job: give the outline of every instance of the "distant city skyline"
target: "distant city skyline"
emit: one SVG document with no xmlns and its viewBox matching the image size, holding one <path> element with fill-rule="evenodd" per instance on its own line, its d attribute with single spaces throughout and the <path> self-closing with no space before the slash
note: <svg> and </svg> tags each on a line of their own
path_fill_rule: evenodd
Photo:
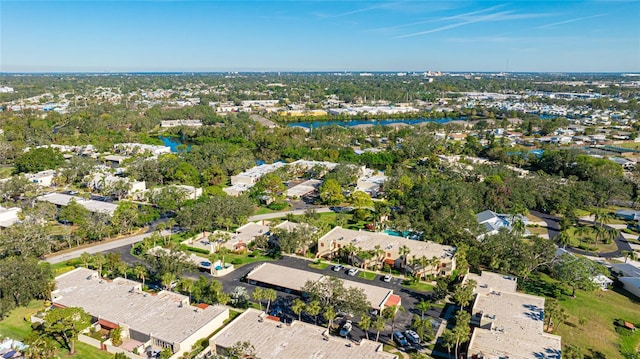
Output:
<svg viewBox="0 0 640 359">
<path fill-rule="evenodd" d="M 0 72 L 195 72 L 394 71 L 573 72 L 640 72 L 640 1 L 591 0 L 587 1 L 517 1 L 507 2 L 471 1 L 253 1 L 246 2 L 161 0 L 153 1 L 0 1 Z"/>
</svg>

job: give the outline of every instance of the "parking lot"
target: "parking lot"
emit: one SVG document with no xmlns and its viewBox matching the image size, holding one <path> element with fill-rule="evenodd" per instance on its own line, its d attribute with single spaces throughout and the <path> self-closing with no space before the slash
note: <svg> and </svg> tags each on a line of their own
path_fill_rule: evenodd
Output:
<svg viewBox="0 0 640 359">
<path fill-rule="evenodd" d="M 400 296 L 402 300 L 401 304 L 405 311 L 398 311 L 395 323 L 395 330 L 404 330 L 409 328 L 414 314 L 420 314 L 414 307 L 421 299 L 427 299 L 430 293 L 416 292 L 401 286 L 402 280 L 393 276 L 389 282 L 383 281 L 384 275 L 377 275 L 372 281 L 357 276 L 349 276 L 347 273 L 351 266 L 346 266 L 340 271 L 332 271 L 332 264 L 323 270 L 309 267 L 310 261 L 288 256 L 286 256 L 272 263 L 292 268 L 334 276 L 343 279 L 392 289 L 394 293 Z M 263 262 L 256 262 L 241 267 L 223 277 L 216 278 L 223 286 L 225 292 L 232 292 L 238 285 L 245 288 L 250 296 L 256 286 L 242 280 L 248 273 Z M 294 299 L 299 296 L 282 291 L 278 291 L 278 297 L 271 305 L 271 309 L 281 308 L 283 321 L 290 321 L 299 318 L 290 309 Z M 348 319 L 352 319 L 355 325 L 349 334 L 350 338 L 357 340 L 365 337 L 364 333 L 357 325 L 359 318 L 336 318 L 335 325 L 341 325 Z M 121 253 L 123 260 L 130 263 L 135 262 L 141 262 L 141 260 L 129 254 L 130 246 L 124 246 L 110 251 Z M 386 329 L 380 333 L 380 341 L 391 343 L 391 327 L 388 323 Z M 441 310 L 433 309 L 424 314 L 437 318 L 441 316 Z M 303 313 L 302 320 L 314 324 L 314 318 Z M 201 275 L 209 275 L 202 272 L 186 275 L 195 279 Z M 369 338 L 375 340 L 375 331 L 370 329 Z"/>
</svg>

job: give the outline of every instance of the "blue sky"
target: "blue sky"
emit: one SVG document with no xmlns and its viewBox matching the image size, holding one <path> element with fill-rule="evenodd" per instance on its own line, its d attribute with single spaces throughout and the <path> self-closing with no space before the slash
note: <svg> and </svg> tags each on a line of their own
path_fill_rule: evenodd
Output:
<svg viewBox="0 0 640 359">
<path fill-rule="evenodd" d="M 640 72 L 640 1 L 522 1 L 500 2 L 478 1 L 181 1 L 0 1 L 0 72 L 63 71 L 422 71 L 426 70 L 461 71 Z"/>
</svg>

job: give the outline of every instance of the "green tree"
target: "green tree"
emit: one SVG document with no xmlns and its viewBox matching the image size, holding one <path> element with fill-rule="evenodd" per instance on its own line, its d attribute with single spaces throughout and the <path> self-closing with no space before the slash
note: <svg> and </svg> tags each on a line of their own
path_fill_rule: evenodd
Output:
<svg viewBox="0 0 640 359">
<path fill-rule="evenodd" d="M 69 350 L 69 352 L 72 356 L 75 352 L 75 342 L 80 332 L 88 327 L 91 323 L 91 317 L 82 308 L 70 307 L 68 308 L 56 309 L 48 311 L 45 315 L 43 328 L 44 332 L 53 337 L 62 339 Z"/>
<path fill-rule="evenodd" d="M 358 324 L 358 325 L 362 331 L 363 330 L 366 336 L 366 339 L 369 340 L 369 334 L 368 332 L 372 325 L 372 321 L 370 316 L 364 314 Z"/>
<path fill-rule="evenodd" d="M 592 290 L 596 288 L 596 285 L 592 279 L 599 274 L 604 274 L 606 271 L 602 266 L 589 259 L 582 257 L 576 257 L 566 254 L 561 256 L 558 262 L 553 268 L 553 277 L 572 288 L 572 296 L 575 296 L 576 289 L 588 290 Z"/>
<path fill-rule="evenodd" d="M 140 212 L 136 203 L 125 201 L 121 201 L 115 211 L 111 219 L 111 223 L 118 232 L 119 233 L 123 233 L 130 232 L 137 223 Z"/>
<path fill-rule="evenodd" d="M 41 148 L 33 148 L 28 151 L 23 153 L 16 157 L 14 164 L 16 173 L 21 173 L 25 172 L 32 173 L 50 169 L 56 169 L 64 163 L 64 158 L 61 152 L 57 149 L 46 147 Z"/>
<path fill-rule="evenodd" d="M 47 359 L 54 358 L 57 351 L 58 347 L 54 341 L 47 335 L 36 332 L 32 332 L 24 341 L 28 347 L 24 353 L 26 359 Z"/>
<path fill-rule="evenodd" d="M 296 298 L 293 303 L 292 307 L 291 308 L 294 313 L 294 314 L 298 315 L 298 320 L 301 321 L 301 315 L 303 311 L 304 311 L 306 306 L 305 302 L 298 298 Z"/>
<path fill-rule="evenodd" d="M 91 261 L 91 254 L 87 252 L 83 252 L 80 256 L 79 258 L 81 262 L 85 267 L 86 268 L 88 268 L 89 264 Z"/>
<path fill-rule="evenodd" d="M 333 323 L 333 321 L 336 316 L 336 312 L 334 308 L 332 307 L 327 307 L 323 312 L 323 316 L 324 318 L 327 322 L 327 328 L 330 329 Z"/>
<path fill-rule="evenodd" d="M 386 325 L 386 321 L 384 317 L 380 316 L 377 316 L 374 321 L 373 320 L 372 326 L 376 331 L 376 342 L 379 342 L 379 337 L 380 331 L 384 330 Z"/>
<path fill-rule="evenodd" d="M 48 263 L 40 263 L 36 258 L 26 258 L 10 257 L 0 259 L 0 319 L 2 319 L 11 309 L 25 305 L 34 299 L 45 299 L 50 297 L 50 293 L 54 288 L 54 273 Z"/>
<path fill-rule="evenodd" d="M 262 300 L 265 299 L 264 290 L 264 289 L 260 287 L 256 287 L 253 291 L 252 296 L 254 300 L 258 302 L 260 310 L 262 310 Z"/>
<path fill-rule="evenodd" d="M 244 358 L 255 357 L 255 348 L 250 342 L 246 341 L 241 342 L 239 341 L 232 346 L 227 350 L 227 354 L 229 359 L 240 359 Z"/>
<path fill-rule="evenodd" d="M 263 298 L 267 300 L 267 304 L 266 311 L 269 312 L 270 306 L 270 305 L 277 297 L 277 292 L 273 289 L 267 288 L 269 289 L 265 289 L 263 294 Z"/>
<path fill-rule="evenodd" d="M 73 199 L 72 199 L 67 206 L 64 206 L 60 211 L 58 216 L 59 220 L 73 223 L 75 225 L 82 226 L 86 226 L 90 213 L 86 208 L 79 204 Z"/>
<path fill-rule="evenodd" d="M 117 347 L 121 345 L 123 341 L 122 336 L 122 330 L 120 326 L 117 326 L 117 327 L 111 330 L 109 334 L 110 339 L 112 340 L 112 344 Z"/>
<path fill-rule="evenodd" d="M 417 304 L 416 304 L 415 308 L 420 311 L 421 315 L 420 318 L 423 319 L 424 319 L 424 313 L 428 311 L 431 307 L 431 303 L 430 302 L 423 299 Z"/>
<path fill-rule="evenodd" d="M 359 209 L 362 208 L 368 208 L 373 207 L 373 202 L 370 196 L 366 193 L 362 191 L 354 191 L 350 196 L 349 200 L 351 204 L 355 207 Z"/>
<path fill-rule="evenodd" d="M 391 321 L 391 330 L 393 333 L 395 326 L 395 322 L 397 315 L 398 311 L 405 312 L 405 308 L 399 305 L 392 305 L 394 306 L 389 306 L 384 308 L 382 312 L 382 317 Z"/>
<path fill-rule="evenodd" d="M 144 289 L 145 284 L 145 280 L 148 274 L 148 272 L 147 268 L 143 265 L 137 262 L 134 266 L 132 271 L 134 276 L 141 280 L 142 282 L 142 286 Z"/>
<path fill-rule="evenodd" d="M 318 318 L 318 314 L 321 312 L 322 308 L 319 301 L 315 300 L 312 301 L 306 305 L 306 311 L 309 315 L 314 316 L 315 320 L 315 324 L 317 325 Z"/>
<path fill-rule="evenodd" d="M 322 203 L 329 205 L 335 205 L 343 203 L 345 201 L 345 197 L 342 193 L 342 189 L 337 181 L 333 179 L 327 179 L 319 188 L 319 193 Z"/>
</svg>

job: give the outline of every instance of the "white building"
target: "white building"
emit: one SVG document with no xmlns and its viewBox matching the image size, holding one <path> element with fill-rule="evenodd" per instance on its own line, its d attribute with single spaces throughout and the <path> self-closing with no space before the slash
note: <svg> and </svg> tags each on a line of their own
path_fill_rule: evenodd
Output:
<svg viewBox="0 0 640 359">
<path fill-rule="evenodd" d="M 56 174 L 56 170 L 46 170 L 33 174 L 29 173 L 25 174 L 25 178 L 29 181 L 43 187 L 51 187 L 53 183 L 53 179 L 55 178 Z"/>
<path fill-rule="evenodd" d="M 514 277 L 483 271 L 480 276 L 471 272 L 465 276 L 464 282 L 474 280 L 477 284 L 474 290 L 476 297 L 473 304 L 471 323 L 474 328 L 467 352 L 467 358 L 501 359 L 505 358 L 557 359 L 561 359 L 561 337 L 547 333 L 543 331 L 545 298 L 516 292 L 517 283 Z"/>
<path fill-rule="evenodd" d="M 182 126 L 189 127 L 202 127 L 202 124 L 203 125 L 201 120 L 192 120 L 182 119 L 180 120 L 162 120 L 161 123 L 161 127 L 164 128 L 169 128 Z"/>
<path fill-rule="evenodd" d="M 123 152 L 128 155 L 147 152 L 154 156 L 159 156 L 163 154 L 171 153 L 171 149 L 167 146 L 157 145 L 153 145 L 134 143 L 121 143 L 114 145 L 114 149 L 119 150 Z"/>
<path fill-rule="evenodd" d="M 52 203 L 59 207 L 63 207 L 74 201 L 88 210 L 93 213 L 103 213 L 112 216 L 117 208 L 118 206 L 114 203 L 92 200 L 86 200 L 81 197 L 57 193 L 48 193 L 50 194 L 43 195 L 36 198 L 37 201 L 42 201 Z"/>
<path fill-rule="evenodd" d="M 7 208 L 0 206 L 0 227 L 6 228 L 20 221 L 18 214 L 20 213 L 21 209 L 17 207 L 13 207 Z"/>
</svg>

